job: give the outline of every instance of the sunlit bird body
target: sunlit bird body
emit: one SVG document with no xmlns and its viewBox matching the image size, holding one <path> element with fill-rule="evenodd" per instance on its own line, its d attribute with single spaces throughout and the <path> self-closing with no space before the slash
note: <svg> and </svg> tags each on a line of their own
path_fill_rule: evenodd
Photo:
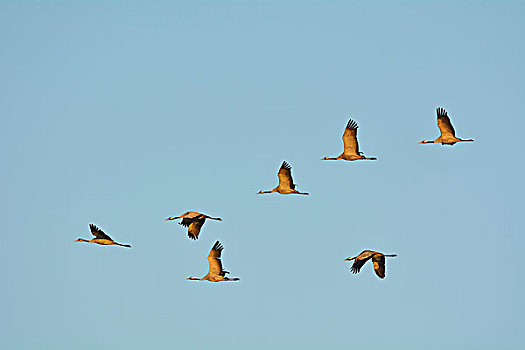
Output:
<svg viewBox="0 0 525 350">
<path fill-rule="evenodd" d="M 221 253 L 223 249 L 223 245 L 218 241 L 216 241 L 210 252 L 208 256 L 209 270 L 207 275 L 201 278 L 192 277 L 186 278 L 189 280 L 206 280 L 211 282 L 228 281 L 238 281 L 240 278 L 229 278 L 224 275 L 229 274 L 229 272 L 223 269 L 221 261 Z"/>
<path fill-rule="evenodd" d="M 83 242 L 94 243 L 102 245 L 116 245 L 131 248 L 131 245 L 125 244 L 121 244 L 114 241 L 106 234 L 94 224 L 90 224 L 90 230 L 93 235 L 95 238 L 90 240 L 86 240 L 81 238 L 79 238 L 73 242 Z"/>
<path fill-rule="evenodd" d="M 473 139 L 460 139 L 455 136 L 455 131 L 445 109 L 441 108 L 437 108 L 437 125 L 440 130 L 441 134 L 437 139 L 433 141 L 429 140 L 424 140 L 418 143 L 422 144 L 435 143 L 440 143 L 443 145 L 453 145 L 458 142 L 473 142 Z"/>
<path fill-rule="evenodd" d="M 223 219 L 219 218 L 214 218 L 198 212 L 189 211 L 177 217 L 168 217 L 165 221 L 173 220 L 181 218 L 184 219 L 179 224 L 185 227 L 188 227 L 188 237 L 194 240 L 198 239 L 200 231 L 206 219 L 210 219 L 220 221 Z"/>
<path fill-rule="evenodd" d="M 374 270 L 377 276 L 382 279 L 385 278 L 385 257 L 393 257 L 398 256 L 395 254 L 387 255 L 377 252 L 369 250 L 365 250 L 355 257 L 350 257 L 344 260 L 349 261 L 355 260 L 351 268 L 351 272 L 355 274 L 359 273 L 363 265 L 370 259 L 372 259 L 374 267 Z"/>
<path fill-rule="evenodd" d="M 284 160 L 278 173 L 279 183 L 277 187 L 272 190 L 268 191 L 260 191 L 256 194 L 272 193 L 277 192 L 281 194 L 296 194 L 307 195 L 310 193 L 303 193 L 295 190 L 296 184 L 294 184 L 291 174 L 291 166 Z"/>
<path fill-rule="evenodd" d="M 357 138 L 357 134 L 358 124 L 354 120 L 350 119 L 348 122 L 344 132 L 342 138 L 344 145 L 344 150 L 342 154 L 337 157 L 325 157 L 320 160 L 338 160 L 342 159 L 344 160 L 351 161 L 363 159 L 370 160 L 375 160 L 378 158 L 372 157 L 365 157 L 359 150 L 359 146 Z"/>
</svg>

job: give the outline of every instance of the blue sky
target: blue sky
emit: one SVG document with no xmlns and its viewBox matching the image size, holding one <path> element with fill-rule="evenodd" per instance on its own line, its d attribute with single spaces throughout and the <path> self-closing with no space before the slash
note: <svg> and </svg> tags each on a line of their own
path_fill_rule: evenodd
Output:
<svg viewBox="0 0 525 350">
<path fill-rule="evenodd" d="M 525 343 L 519 333 L 524 322 L 523 223 L 524 168 L 521 143 L 523 123 L 525 6 L 518 2 L 151 2 L 1 1 L 0 6 L 0 142 L 2 165 L 0 176 L 0 217 L 2 224 L 0 310 L 0 348 L 11 349 L 221 349 L 379 349 L 522 349 Z M 321 162 L 319 158 L 341 154 L 341 136 L 349 117 L 359 122 L 360 149 L 378 162 Z M 206 257 L 215 239 L 224 243 L 223 264 L 241 282 L 216 284 L 186 281 L 186 276 L 204 276 L 208 269 Z M 351 274 L 344 259 L 367 249 L 399 254 L 387 262 L 387 278 L 379 281 L 368 263 L 358 275 Z M 476 142 L 449 146 L 416 144 L 438 136 L 435 108 L 446 107 L 459 136 Z M 163 219 L 194 209 L 224 219 L 205 223 L 199 241 L 190 241 L 181 226 Z M 284 159 L 290 163 L 299 190 L 311 196 L 254 195 L 277 185 L 276 171 Z M 115 240 L 133 245 L 132 249 L 72 243 L 78 237 L 89 238 L 89 222 L 98 225 Z"/>
</svg>

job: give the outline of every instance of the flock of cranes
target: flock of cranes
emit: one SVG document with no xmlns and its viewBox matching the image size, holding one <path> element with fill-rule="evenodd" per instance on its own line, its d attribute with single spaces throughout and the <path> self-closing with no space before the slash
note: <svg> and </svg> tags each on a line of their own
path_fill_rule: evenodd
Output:
<svg viewBox="0 0 525 350">
<path fill-rule="evenodd" d="M 325 157 L 320 160 L 345 160 L 349 161 L 362 160 L 378 160 L 374 157 L 366 157 L 359 150 L 359 145 L 357 139 L 358 124 L 353 120 L 349 119 L 342 137 L 344 145 L 343 153 L 337 157 Z M 228 281 L 238 281 L 240 278 L 229 278 L 225 275 L 230 273 L 222 268 L 221 255 L 224 246 L 217 240 L 208 255 L 209 271 L 203 278 L 191 277 L 187 280 L 206 280 L 211 282 Z M 368 260 L 372 259 L 376 275 L 381 279 L 385 278 L 385 257 L 396 257 L 396 254 L 384 254 L 370 250 L 365 250 L 358 255 L 344 260 L 347 261 L 354 261 L 350 269 L 353 274 L 359 273 L 361 269 Z M 472 142 L 472 139 L 460 139 L 455 136 L 455 131 L 445 109 L 437 107 L 437 124 L 441 135 L 434 141 L 422 140 L 419 144 L 438 143 L 445 145 L 453 145 L 458 142 Z M 222 221 L 222 218 L 216 218 L 197 212 L 189 211 L 179 216 L 166 218 L 166 222 L 182 218 L 180 225 L 188 228 L 188 237 L 194 240 L 198 239 L 202 227 L 207 219 Z M 291 165 L 284 160 L 278 172 L 279 185 L 270 191 L 260 191 L 256 194 L 276 193 L 308 195 L 309 193 L 297 191 L 291 175 Z M 95 243 L 101 245 L 116 245 L 131 248 L 131 245 L 118 243 L 113 240 L 94 224 L 90 224 L 90 231 L 95 238 L 88 240 L 80 238 L 73 242 L 82 242 Z"/>
</svg>

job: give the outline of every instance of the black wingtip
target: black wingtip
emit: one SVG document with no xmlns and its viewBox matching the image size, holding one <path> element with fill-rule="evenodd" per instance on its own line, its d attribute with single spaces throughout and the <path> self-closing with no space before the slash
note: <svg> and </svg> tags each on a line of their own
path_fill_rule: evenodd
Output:
<svg viewBox="0 0 525 350">
<path fill-rule="evenodd" d="M 289 163 L 285 161 L 284 160 L 281 166 L 281 168 L 288 169 L 286 170 L 291 170 L 291 167 Z"/>
<path fill-rule="evenodd" d="M 349 120 L 346 127 L 348 129 L 354 130 L 358 128 L 358 124 L 353 119 L 349 119 Z"/>
<path fill-rule="evenodd" d="M 447 113 L 447 112 L 444 108 L 440 107 L 439 106 L 436 110 L 438 118 L 439 117 L 444 117 L 448 116 Z"/>
<path fill-rule="evenodd" d="M 222 244 L 217 240 L 212 248 L 213 250 L 222 251 L 224 248 Z"/>
</svg>

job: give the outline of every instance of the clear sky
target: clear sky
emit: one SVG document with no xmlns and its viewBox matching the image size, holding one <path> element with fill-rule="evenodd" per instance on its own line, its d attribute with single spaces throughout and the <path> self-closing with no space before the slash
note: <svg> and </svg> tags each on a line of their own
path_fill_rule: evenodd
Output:
<svg viewBox="0 0 525 350">
<path fill-rule="evenodd" d="M 1 228 L 0 349 L 258 349 L 523 349 L 524 300 L 523 149 L 525 74 L 524 63 L 525 5 L 519 2 L 278 2 L 0 1 L 0 212 Z M 322 162 L 321 158 L 342 153 L 342 134 L 349 117 L 358 122 L 361 151 L 378 161 Z M 215 239 L 224 243 L 223 264 L 240 283 L 187 282 L 187 276 L 204 276 L 208 268 L 206 257 Z M 387 261 L 387 278 L 377 279 L 370 262 L 355 276 L 344 259 L 366 249 L 399 255 Z M 446 107 L 458 136 L 476 141 L 451 146 L 419 145 L 418 141 L 438 137 L 435 108 Z M 205 223 L 199 241 L 188 240 L 185 228 L 163 219 L 190 210 L 200 211 L 224 219 Z M 256 191 L 272 189 L 277 183 L 276 173 L 283 160 L 289 161 L 298 190 L 310 192 L 310 196 L 255 195 Z M 90 239 L 88 223 L 96 224 L 117 241 L 133 245 L 131 249 L 72 242 L 79 237 Z"/>
</svg>

